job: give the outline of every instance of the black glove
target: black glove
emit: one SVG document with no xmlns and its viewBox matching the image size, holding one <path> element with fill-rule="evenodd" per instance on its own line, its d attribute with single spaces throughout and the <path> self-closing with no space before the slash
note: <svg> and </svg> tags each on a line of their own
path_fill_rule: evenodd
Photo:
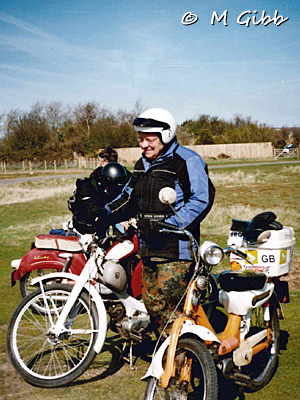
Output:
<svg viewBox="0 0 300 400">
<path fill-rule="evenodd" d="M 99 211 L 98 215 L 95 220 L 96 228 L 96 232 L 99 237 L 101 237 L 105 236 L 107 230 L 110 224 L 112 224 L 112 217 L 110 216 L 105 208 L 100 208 Z"/>
</svg>

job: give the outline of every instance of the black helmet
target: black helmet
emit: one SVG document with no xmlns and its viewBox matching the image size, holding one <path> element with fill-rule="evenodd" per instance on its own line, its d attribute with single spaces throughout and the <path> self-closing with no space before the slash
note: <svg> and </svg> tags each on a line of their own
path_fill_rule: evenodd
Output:
<svg viewBox="0 0 300 400">
<path fill-rule="evenodd" d="M 116 162 L 110 162 L 102 168 L 101 174 L 101 178 L 105 180 L 109 184 L 111 183 L 119 185 L 125 185 L 125 184 L 127 180 L 127 173 L 125 168 L 120 164 Z"/>
</svg>

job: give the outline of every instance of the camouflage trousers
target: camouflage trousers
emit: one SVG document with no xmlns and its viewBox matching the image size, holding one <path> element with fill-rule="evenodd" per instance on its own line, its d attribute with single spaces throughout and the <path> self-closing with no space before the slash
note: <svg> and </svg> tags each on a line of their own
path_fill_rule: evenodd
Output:
<svg viewBox="0 0 300 400">
<path fill-rule="evenodd" d="M 151 258 L 143 258 L 142 294 L 142 297 L 146 308 L 152 320 L 156 325 L 157 329 L 161 333 L 166 324 L 169 324 L 165 331 L 169 334 L 171 327 L 171 325 L 183 309 L 184 299 L 182 300 L 180 305 L 170 321 L 168 321 L 170 317 L 186 289 L 190 278 L 190 271 L 191 261 L 176 261 L 168 259 L 162 259 L 155 257 Z"/>
</svg>

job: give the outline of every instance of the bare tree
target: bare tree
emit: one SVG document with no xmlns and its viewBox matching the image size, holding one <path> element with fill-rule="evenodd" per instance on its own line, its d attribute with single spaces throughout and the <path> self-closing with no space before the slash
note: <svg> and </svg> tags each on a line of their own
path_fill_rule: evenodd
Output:
<svg viewBox="0 0 300 400">
<path fill-rule="evenodd" d="M 96 120 L 98 112 L 99 106 L 92 102 L 88 102 L 87 104 L 83 105 L 79 105 L 75 110 L 75 115 L 77 122 L 81 124 L 84 128 L 86 135 L 89 140 L 90 137 L 91 127 L 94 123 Z"/>
</svg>

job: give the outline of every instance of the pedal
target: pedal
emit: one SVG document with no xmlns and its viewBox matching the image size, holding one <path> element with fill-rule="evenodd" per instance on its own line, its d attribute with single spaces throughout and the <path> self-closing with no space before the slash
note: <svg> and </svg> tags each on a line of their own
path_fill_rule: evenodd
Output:
<svg viewBox="0 0 300 400">
<path fill-rule="evenodd" d="M 230 374 L 230 379 L 236 380 L 235 381 L 235 383 L 241 385 L 248 385 L 250 383 L 251 379 L 249 376 L 238 372 L 236 372 L 231 375 Z"/>
</svg>

